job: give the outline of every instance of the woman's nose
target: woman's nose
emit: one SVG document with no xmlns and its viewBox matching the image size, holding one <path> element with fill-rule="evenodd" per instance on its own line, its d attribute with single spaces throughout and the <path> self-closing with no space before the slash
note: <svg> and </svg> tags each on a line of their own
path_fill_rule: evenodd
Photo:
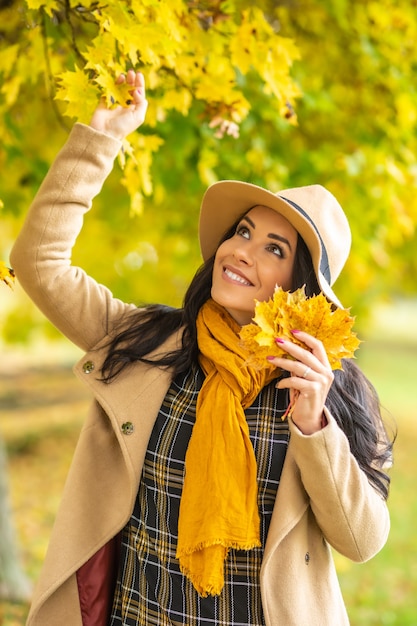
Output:
<svg viewBox="0 0 417 626">
<path fill-rule="evenodd" d="M 251 247 L 249 241 L 236 246 L 234 250 L 234 256 L 237 261 L 249 266 L 253 266 L 254 258 L 253 251 Z"/>
</svg>

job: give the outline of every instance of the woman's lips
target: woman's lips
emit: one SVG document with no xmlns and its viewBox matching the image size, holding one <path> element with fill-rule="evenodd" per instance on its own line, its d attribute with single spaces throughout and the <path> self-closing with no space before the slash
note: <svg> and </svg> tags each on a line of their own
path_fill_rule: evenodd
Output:
<svg viewBox="0 0 417 626">
<path fill-rule="evenodd" d="M 233 282 L 246 286 L 252 286 L 252 283 L 244 276 L 240 273 L 238 273 L 235 271 L 227 267 L 224 267 L 223 270 L 225 276 Z"/>
</svg>

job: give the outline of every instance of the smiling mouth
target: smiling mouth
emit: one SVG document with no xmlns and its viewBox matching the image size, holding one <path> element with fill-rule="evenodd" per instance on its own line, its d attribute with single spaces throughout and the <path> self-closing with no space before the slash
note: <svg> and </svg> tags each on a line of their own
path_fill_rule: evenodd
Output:
<svg viewBox="0 0 417 626">
<path fill-rule="evenodd" d="M 233 281 L 245 286 L 252 286 L 252 283 L 247 280 L 241 276 L 233 272 L 229 269 L 225 267 L 223 270 L 226 276 Z"/>
</svg>

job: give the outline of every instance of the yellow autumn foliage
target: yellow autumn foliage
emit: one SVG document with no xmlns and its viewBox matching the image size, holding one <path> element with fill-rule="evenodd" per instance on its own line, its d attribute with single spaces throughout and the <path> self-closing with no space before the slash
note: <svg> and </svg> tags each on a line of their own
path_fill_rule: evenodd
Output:
<svg viewBox="0 0 417 626">
<path fill-rule="evenodd" d="M 352 330 L 354 319 L 347 309 L 335 309 L 323 294 L 307 298 L 304 287 L 292 292 L 285 291 L 277 286 L 272 298 L 265 302 L 256 301 L 255 314 L 252 323 L 242 327 L 240 335 L 243 344 L 247 349 L 250 355 L 248 361 L 252 366 L 260 368 L 270 365 L 265 358 L 269 355 L 291 358 L 274 340 L 278 337 L 289 340 L 305 348 L 305 346 L 291 331 L 296 329 L 307 333 L 322 341 L 332 369 L 342 369 L 341 358 L 354 358 L 354 353 L 361 342 Z"/>
<path fill-rule="evenodd" d="M 13 288 L 15 277 L 14 271 L 6 266 L 4 262 L 0 261 L 0 281 L 3 281 L 8 287 Z"/>
</svg>

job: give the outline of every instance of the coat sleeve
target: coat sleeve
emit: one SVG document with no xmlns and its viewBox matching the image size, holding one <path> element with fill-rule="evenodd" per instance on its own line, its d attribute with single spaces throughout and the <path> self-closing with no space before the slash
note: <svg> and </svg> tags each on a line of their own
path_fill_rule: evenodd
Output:
<svg viewBox="0 0 417 626">
<path fill-rule="evenodd" d="M 100 191 L 113 166 L 114 160 L 121 147 L 120 142 L 83 124 L 76 124 L 73 128 L 67 142 L 58 155 L 43 182 L 31 206 L 24 224 L 12 250 L 10 260 L 20 284 L 37 306 L 63 334 L 85 351 L 91 349 L 111 330 L 110 326 L 134 305 L 129 306 L 114 298 L 109 290 L 95 281 L 79 268 L 71 265 L 71 252 L 83 224 L 84 214 L 90 209 L 93 199 Z"/>
<path fill-rule="evenodd" d="M 351 453 L 348 440 L 333 418 L 326 410 L 328 421 L 327 427 L 312 435 L 303 435 L 300 430 L 291 422 L 291 446 L 295 461 L 299 469 L 302 482 L 310 500 L 310 505 L 317 522 L 330 545 L 340 553 L 356 562 L 363 562 L 373 557 L 384 545 L 388 536 L 390 525 L 389 512 L 385 501 L 369 482 L 367 477 Z"/>
</svg>

